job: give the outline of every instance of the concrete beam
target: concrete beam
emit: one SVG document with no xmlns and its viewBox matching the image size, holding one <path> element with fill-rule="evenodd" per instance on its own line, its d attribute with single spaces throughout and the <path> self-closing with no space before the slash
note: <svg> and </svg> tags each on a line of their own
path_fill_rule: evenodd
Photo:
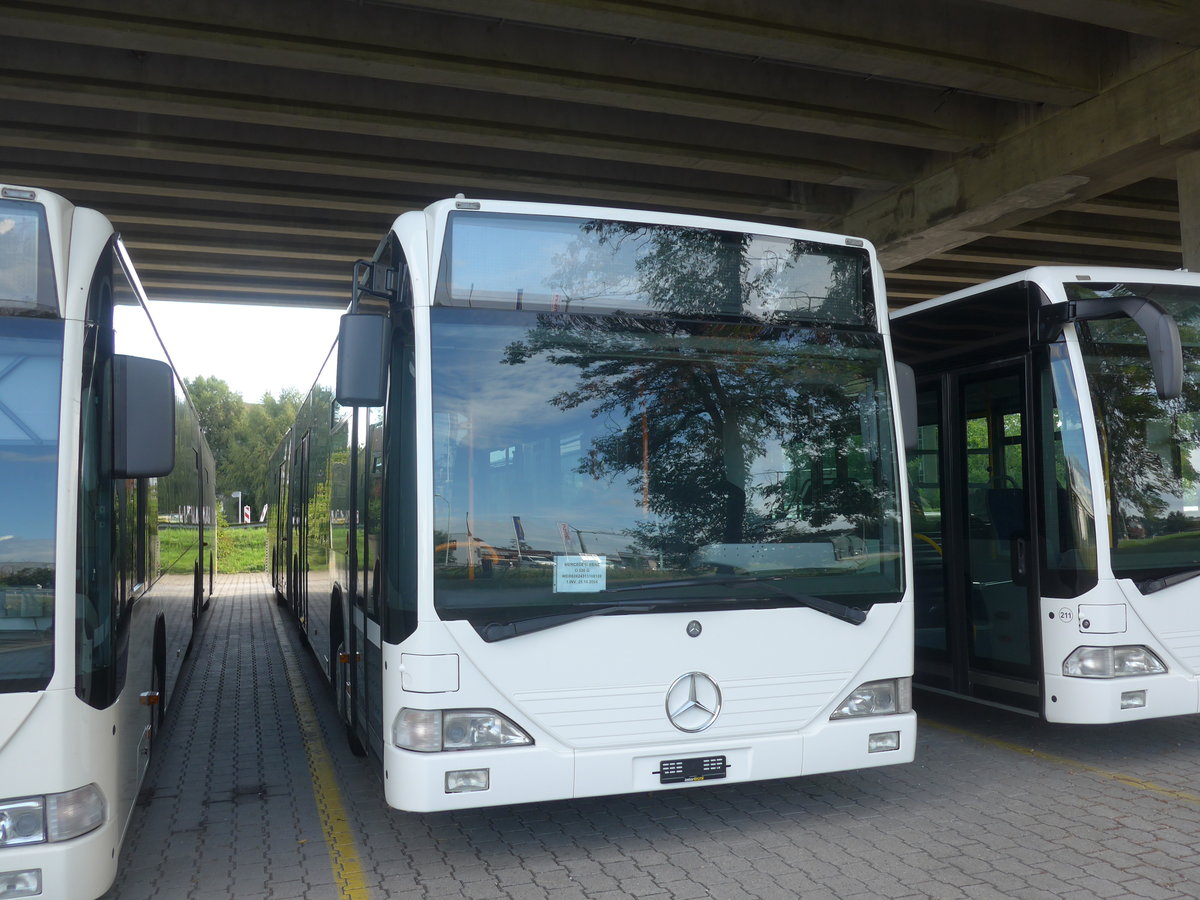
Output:
<svg viewBox="0 0 1200 900">
<path fill-rule="evenodd" d="M 1157 172 L 1165 164 L 1200 148 L 1200 96 L 1194 86 L 1200 82 L 1200 52 L 1194 51 L 1107 91 L 1093 100 L 1050 117 L 1003 140 L 985 153 L 964 157 L 850 213 L 838 226 L 842 232 L 870 237 L 880 249 L 886 268 L 895 269 L 1132 183 Z"/>
<path fill-rule="evenodd" d="M 1200 47 L 1200 7 L 1192 0 L 1093 0 L 989 0 L 995 4 L 1022 10 L 1038 12 L 1058 17 L 1147 36 L 1167 41 Z"/>
<path fill-rule="evenodd" d="M 873 80 L 866 91 L 864 76 L 807 69 L 724 53 L 716 66 L 711 53 L 630 41 L 619 37 L 548 32 L 544 29 L 366 5 L 349 6 L 320 0 L 294 0 L 277 17 L 233 0 L 181 0 L 166 5 L 148 0 L 81 0 L 70 7 L 36 3 L 0 6 L 0 33 L 21 39 L 53 41 L 132 52 L 149 60 L 162 54 L 286 70 L 303 83 L 317 72 L 392 83 L 392 103 L 405 101 L 402 85 L 484 91 L 488 94 L 690 117 L 948 151 L 964 150 L 990 137 L 1004 114 L 991 100 L 965 96 L 939 79 L 930 87 Z M 1055 96 L 1053 101 L 1076 102 L 1094 92 L 1094 78 L 1085 87 Z"/>
<path fill-rule="evenodd" d="M 842 0 L 806 0 L 802 3 L 781 3 L 770 0 L 665 0 L 653 3 L 601 0 L 403 0 L 403 5 L 570 31 L 621 35 L 631 40 L 690 47 L 827 69 L 865 73 L 872 77 L 941 85 L 954 90 L 1040 103 L 1073 104 L 1092 96 L 1100 83 L 1100 65 L 1122 42 L 1118 34 L 1068 27 L 1047 16 L 1002 14 L 983 5 L 918 0 L 901 4 L 885 0 L 856 0 L 852 16 Z"/>
<path fill-rule="evenodd" d="M 487 195 L 522 193 L 531 196 L 625 206 L 708 211 L 721 214 L 816 224 L 830 215 L 802 196 L 791 197 L 782 183 L 768 182 L 776 194 L 743 192 L 707 181 L 712 185 L 671 183 L 668 172 L 651 182 L 649 170 L 608 175 L 592 164 L 585 172 L 519 170 L 468 163 L 437 163 L 404 157 L 263 145 L 253 140 L 206 140 L 195 137 L 145 137 L 132 132 L 60 128 L 23 123 L 0 126 L 0 149 L 12 148 L 78 159 L 80 153 L 129 160 L 151 160 L 198 166 L 221 166 L 250 171 L 287 172 L 298 175 L 431 185 L 440 194 L 451 195 L 460 190 Z"/>
<path fill-rule="evenodd" d="M 369 105 L 370 99 L 345 84 L 346 94 L 360 103 L 323 103 L 302 97 L 303 85 L 284 95 L 201 89 L 198 85 L 228 77 L 230 65 L 216 64 L 178 66 L 190 74 L 186 88 L 157 74 L 134 81 L 119 81 L 86 74 L 109 70 L 102 66 L 83 66 L 75 59 L 70 75 L 35 72 L 11 73 L 0 69 L 0 99 L 61 108 L 64 124 L 78 107 L 211 121 L 218 130 L 231 123 L 386 138 L 564 156 L 778 179 L 878 191 L 894 188 L 918 160 L 914 152 L 843 139 L 809 135 L 800 140 L 791 135 L 789 152 L 773 152 L 762 144 L 785 142 L 761 140 L 757 149 L 747 146 L 722 146 L 694 120 L 656 121 L 649 134 L 615 132 L 588 116 L 577 116 L 572 128 L 483 121 L 441 114 L 406 112 L 384 105 Z M 674 123 L 673 138 L 668 137 L 668 125 Z"/>
<path fill-rule="evenodd" d="M 1190 271 L 1200 271 L 1200 153 L 1191 153 L 1178 159 L 1178 196 L 1182 252 L 1182 266 Z"/>
</svg>

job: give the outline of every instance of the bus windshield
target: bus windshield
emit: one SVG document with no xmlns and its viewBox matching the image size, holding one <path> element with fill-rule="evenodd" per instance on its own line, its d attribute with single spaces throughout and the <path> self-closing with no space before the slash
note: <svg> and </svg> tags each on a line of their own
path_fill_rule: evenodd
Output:
<svg viewBox="0 0 1200 900">
<path fill-rule="evenodd" d="M 0 317 L 0 483 L 5 487 L 0 493 L 0 692 L 39 690 L 45 687 L 53 671 L 56 500 L 59 412 L 63 326 L 59 321 Z"/>
<path fill-rule="evenodd" d="M 630 611 L 649 611 L 649 597 L 708 608 L 787 604 L 789 595 L 823 598 L 857 608 L 900 599 L 902 574 L 896 452 L 886 385 L 883 339 L 877 332 L 794 323 L 648 315 L 569 315 L 530 311 L 434 307 L 432 317 L 434 452 L 434 566 L 437 609 L 444 618 L 466 618 L 479 626 L 628 603 Z"/>
<path fill-rule="evenodd" d="M 435 298 L 437 305 L 478 308 L 533 309 L 566 313 L 623 311 L 796 318 L 832 324 L 874 325 L 869 256 L 862 247 L 694 227 L 560 217 L 456 211 L 449 216 Z"/>
<path fill-rule="evenodd" d="M 1154 386 L 1145 335 L 1131 319 L 1124 317 L 1080 323 L 1085 364 L 1103 446 L 1112 537 L 1112 566 L 1115 575 L 1141 581 L 1200 567 L 1200 288 L 1162 284 L 1067 284 L 1069 299 L 1104 298 L 1131 296 L 1155 300 L 1175 318 L 1183 344 L 1184 382 L 1180 399 L 1159 400 Z"/>
</svg>

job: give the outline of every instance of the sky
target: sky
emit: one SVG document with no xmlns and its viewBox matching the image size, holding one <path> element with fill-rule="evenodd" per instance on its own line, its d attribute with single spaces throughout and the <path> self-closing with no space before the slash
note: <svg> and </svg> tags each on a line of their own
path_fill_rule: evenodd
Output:
<svg viewBox="0 0 1200 900">
<path fill-rule="evenodd" d="M 150 300 L 149 311 L 177 370 L 186 379 L 209 375 L 222 379 L 247 402 L 257 402 L 265 392 L 276 396 L 289 386 L 307 394 L 337 335 L 340 310 Z"/>
</svg>

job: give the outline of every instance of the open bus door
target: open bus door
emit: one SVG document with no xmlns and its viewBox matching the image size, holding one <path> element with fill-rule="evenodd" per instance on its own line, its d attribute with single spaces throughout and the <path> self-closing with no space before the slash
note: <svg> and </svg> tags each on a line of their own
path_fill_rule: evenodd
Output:
<svg viewBox="0 0 1200 900">
<path fill-rule="evenodd" d="M 916 665 L 918 680 L 930 686 L 1033 711 L 1041 711 L 1037 565 L 1031 505 L 1031 416 L 1025 365 L 1020 361 L 952 373 L 924 383 L 919 390 L 919 444 L 914 463 L 915 529 Z"/>
</svg>

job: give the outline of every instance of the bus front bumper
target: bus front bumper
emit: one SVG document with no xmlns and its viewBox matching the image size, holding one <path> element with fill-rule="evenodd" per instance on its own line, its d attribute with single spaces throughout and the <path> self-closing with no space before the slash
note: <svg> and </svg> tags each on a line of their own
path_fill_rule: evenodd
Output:
<svg viewBox="0 0 1200 900">
<path fill-rule="evenodd" d="M 428 812 L 650 791 L 688 789 L 706 785 L 785 778 L 911 762 L 914 757 L 917 718 L 911 713 L 833 721 L 810 733 L 725 738 L 715 735 L 693 742 L 631 748 L 577 750 L 548 746 L 548 742 L 526 747 L 451 752 L 421 753 L 385 746 L 384 757 L 386 799 L 390 806 L 412 812 Z"/>
</svg>

